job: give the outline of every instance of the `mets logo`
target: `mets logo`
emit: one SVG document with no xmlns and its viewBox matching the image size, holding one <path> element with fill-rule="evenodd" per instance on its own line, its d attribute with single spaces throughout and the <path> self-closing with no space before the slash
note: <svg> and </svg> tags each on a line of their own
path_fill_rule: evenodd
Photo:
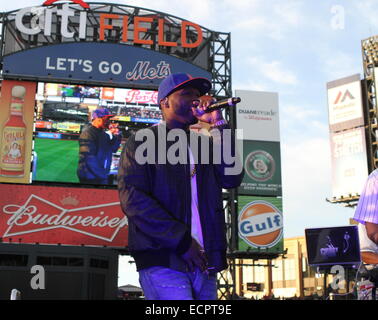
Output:
<svg viewBox="0 0 378 320">
<path fill-rule="evenodd" d="M 239 215 L 238 223 L 239 235 L 246 243 L 253 247 L 265 249 L 273 247 L 282 239 L 283 231 L 283 218 L 282 214 L 275 206 L 268 202 L 261 200 L 257 200 L 251 202 L 244 206 Z"/>
<path fill-rule="evenodd" d="M 275 172 L 276 168 L 275 160 L 273 158 L 268 152 L 261 150 L 256 151 L 252 152 L 246 157 L 245 164 L 245 169 L 248 176 L 254 180 L 261 182 L 264 182 L 272 178 Z"/>
</svg>

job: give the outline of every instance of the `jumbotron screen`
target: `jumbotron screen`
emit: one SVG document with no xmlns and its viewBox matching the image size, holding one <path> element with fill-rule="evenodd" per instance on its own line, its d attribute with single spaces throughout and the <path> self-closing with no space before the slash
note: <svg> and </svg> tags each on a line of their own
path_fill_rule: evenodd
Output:
<svg viewBox="0 0 378 320">
<path fill-rule="evenodd" d="M 92 182 L 95 184 L 116 185 L 119 160 L 122 149 L 129 136 L 138 130 L 160 122 L 163 117 L 156 103 L 157 97 L 157 92 L 144 90 L 112 88 L 87 87 L 46 83 L 38 85 L 37 102 L 37 118 L 35 123 L 33 161 L 33 181 L 68 183 L 81 183 L 77 173 L 79 158 L 79 136 L 86 126 L 90 125 L 93 111 L 99 108 L 107 108 L 114 117 L 111 118 L 111 124 L 119 127 L 122 137 L 120 146 L 112 155 L 110 171 L 106 182 Z M 85 95 L 74 94 L 80 90 L 74 88 L 85 88 Z"/>
</svg>

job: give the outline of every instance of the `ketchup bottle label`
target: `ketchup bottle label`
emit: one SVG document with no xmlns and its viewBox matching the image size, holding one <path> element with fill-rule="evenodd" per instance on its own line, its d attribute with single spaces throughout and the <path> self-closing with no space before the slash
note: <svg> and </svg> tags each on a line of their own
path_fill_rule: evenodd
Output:
<svg viewBox="0 0 378 320">
<path fill-rule="evenodd" d="M 18 98 L 12 97 L 11 104 L 11 114 L 15 115 L 22 116 L 22 114 L 23 100 Z"/>
<path fill-rule="evenodd" d="M 13 171 L 23 171 L 24 167 L 25 157 L 24 158 L 25 150 L 25 134 L 26 128 L 18 127 L 6 126 L 3 131 L 2 142 L 2 148 L 1 153 L 0 166 L 2 170 Z"/>
</svg>

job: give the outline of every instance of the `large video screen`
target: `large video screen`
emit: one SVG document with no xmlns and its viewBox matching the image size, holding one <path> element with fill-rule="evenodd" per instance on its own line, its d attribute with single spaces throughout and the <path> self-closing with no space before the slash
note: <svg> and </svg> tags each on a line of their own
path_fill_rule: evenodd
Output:
<svg viewBox="0 0 378 320">
<path fill-rule="evenodd" d="M 37 95 L 37 113 L 34 132 L 33 171 L 33 181 L 103 185 L 117 185 L 116 179 L 120 155 L 123 147 L 129 136 L 138 130 L 155 124 L 161 121 L 162 115 L 156 103 L 156 92 L 143 90 L 76 86 L 72 85 L 52 84 L 38 85 L 39 91 Z M 86 131 L 92 129 L 92 113 L 97 109 L 107 108 L 111 114 L 109 130 L 103 130 L 90 139 L 83 139 Z M 77 88 L 85 88 L 84 98 L 74 92 L 78 92 Z M 115 140 L 116 135 L 109 135 L 110 130 L 121 135 Z M 78 170 L 80 156 L 82 161 Z M 80 141 L 82 141 L 82 146 L 80 149 Z M 82 171 L 86 172 L 84 177 Z"/>
<path fill-rule="evenodd" d="M 59 84 L 55 84 L 51 83 L 45 85 L 45 95 L 50 97 L 57 96 L 64 98 L 68 97 L 85 98 L 99 99 L 101 92 L 101 87 L 93 87 L 77 85 Z"/>
</svg>

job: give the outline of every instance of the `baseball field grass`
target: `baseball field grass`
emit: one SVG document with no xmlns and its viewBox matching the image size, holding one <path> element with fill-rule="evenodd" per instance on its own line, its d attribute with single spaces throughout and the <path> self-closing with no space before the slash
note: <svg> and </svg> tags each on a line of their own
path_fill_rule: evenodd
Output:
<svg viewBox="0 0 378 320">
<path fill-rule="evenodd" d="M 34 150 L 37 154 L 37 158 L 36 181 L 64 182 L 79 183 L 76 173 L 79 155 L 79 144 L 77 140 L 67 140 L 47 139 L 35 138 Z"/>
</svg>

